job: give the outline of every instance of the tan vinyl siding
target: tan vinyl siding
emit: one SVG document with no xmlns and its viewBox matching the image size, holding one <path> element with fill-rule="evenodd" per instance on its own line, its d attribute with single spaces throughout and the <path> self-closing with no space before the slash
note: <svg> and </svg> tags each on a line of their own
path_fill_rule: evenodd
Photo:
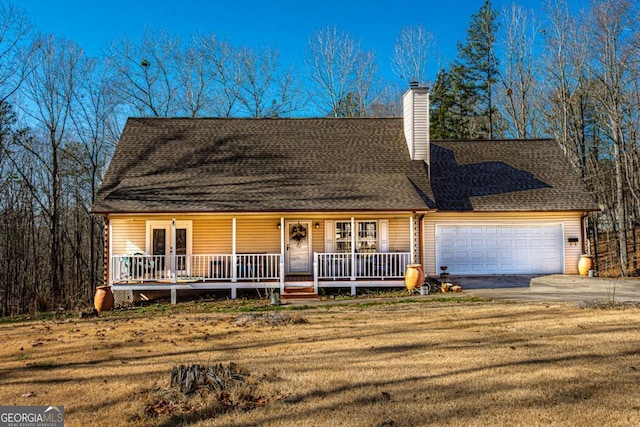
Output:
<svg viewBox="0 0 640 427">
<path fill-rule="evenodd" d="M 423 262 L 426 274 L 434 276 L 440 273 L 436 265 L 435 230 L 436 224 L 460 225 L 460 226 L 485 223 L 514 225 L 521 224 L 525 225 L 562 224 L 564 232 L 564 274 L 577 274 L 577 265 L 583 247 L 581 227 L 582 212 L 548 212 L 518 213 L 448 213 L 439 212 L 424 215 L 424 255 Z M 576 244 L 568 244 L 568 237 L 577 237 L 580 241 Z"/>
<path fill-rule="evenodd" d="M 325 228 L 324 220 L 312 220 L 312 251 L 313 253 L 317 252 L 320 253 L 325 252 L 324 245 L 324 232 Z M 315 227 L 316 222 L 319 224 L 319 228 L 317 230 Z"/>
<path fill-rule="evenodd" d="M 193 218 L 193 230 L 192 234 L 193 240 L 193 254 L 232 254 L 232 218 Z"/>
<path fill-rule="evenodd" d="M 391 218 L 389 221 L 389 252 L 410 252 L 410 222 L 409 218 L 396 218 L 398 219 Z"/>
<path fill-rule="evenodd" d="M 238 218 L 236 227 L 237 235 L 237 253 L 280 253 L 281 248 L 280 241 L 281 232 L 277 227 L 279 220 L 258 217 L 252 218 Z"/>
<path fill-rule="evenodd" d="M 111 250 L 113 255 L 119 255 L 139 253 L 145 253 L 146 237 L 145 238 L 146 229 L 146 220 L 138 218 L 110 219 L 112 246 Z"/>
</svg>

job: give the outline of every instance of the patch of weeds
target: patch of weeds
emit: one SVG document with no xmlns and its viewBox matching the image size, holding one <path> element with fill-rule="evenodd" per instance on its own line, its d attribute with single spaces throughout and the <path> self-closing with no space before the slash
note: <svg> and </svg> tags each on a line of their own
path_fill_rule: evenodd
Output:
<svg viewBox="0 0 640 427">
<path fill-rule="evenodd" d="M 586 309 L 616 310 L 619 310 L 633 308 L 640 308 L 640 302 L 634 301 L 627 301 L 623 302 L 613 301 L 581 301 L 576 304 L 576 307 Z"/>
<path fill-rule="evenodd" d="M 270 313 L 250 313 L 242 314 L 236 317 L 231 321 L 231 325 L 244 327 L 245 326 L 282 326 L 307 323 L 306 319 L 298 315 L 292 315 L 288 313 L 278 312 L 272 312 Z"/>
<path fill-rule="evenodd" d="M 24 353 L 20 353 L 16 358 L 16 360 L 21 361 L 28 360 L 30 358 L 29 354 Z"/>
</svg>

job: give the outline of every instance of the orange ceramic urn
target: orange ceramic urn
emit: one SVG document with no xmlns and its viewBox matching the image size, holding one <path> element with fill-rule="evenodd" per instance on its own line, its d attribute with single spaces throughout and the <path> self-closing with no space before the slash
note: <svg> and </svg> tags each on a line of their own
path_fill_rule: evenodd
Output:
<svg viewBox="0 0 640 427">
<path fill-rule="evenodd" d="M 416 288 L 421 287 L 424 282 L 424 275 L 423 270 L 421 264 L 408 264 L 405 273 L 405 284 L 408 290 L 412 291 Z"/>
<path fill-rule="evenodd" d="M 593 266 L 593 260 L 592 256 L 584 254 L 580 256 L 580 259 L 578 265 L 579 274 L 582 276 L 587 276 L 590 269 L 591 270 Z"/>
<path fill-rule="evenodd" d="M 114 302 L 114 297 L 110 286 L 101 286 L 96 289 L 96 292 L 94 298 L 94 306 L 98 312 L 107 311 L 111 310 L 113 306 Z"/>
</svg>

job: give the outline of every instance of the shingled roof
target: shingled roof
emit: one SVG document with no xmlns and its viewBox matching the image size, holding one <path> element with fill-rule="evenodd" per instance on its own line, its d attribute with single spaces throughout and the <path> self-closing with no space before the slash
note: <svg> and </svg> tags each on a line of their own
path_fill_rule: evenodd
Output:
<svg viewBox="0 0 640 427">
<path fill-rule="evenodd" d="M 426 168 L 422 161 L 411 161 L 403 134 L 402 119 L 393 118 L 379 119 L 240 119 L 134 118 L 128 120 L 93 208 L 93 212 L 189 212 L 399 210 L 425 210 L 435 207 Z"/>
<path fill-rule="evenodd" d="M 598 207 L 577 174 L 573 169 L 554 140 L 544 139 L 535 140 L 432 140 L 430 145 L 431 163 L 431 184 L 438 209 L 449 211 L 542 211 L 597 210 Z"/>
<path fill-rule="evenodd" d="M 555 142 L 550 140 L 468 141 L 431 141 L 431 182 L 424 161 L 410 161 L 401 118 L 325 119 L 242 119 L 134 118 L 128 120 L 92 209 L 94 213 L 191 212 L 342 211 L 422 211 L 433 209 L 456 211 L 496 211 L 593 210 L 597 207 Z"/>
</svg>

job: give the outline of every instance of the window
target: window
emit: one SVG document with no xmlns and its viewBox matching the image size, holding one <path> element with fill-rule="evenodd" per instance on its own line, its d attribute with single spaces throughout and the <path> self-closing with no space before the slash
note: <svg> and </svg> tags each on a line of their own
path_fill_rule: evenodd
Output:
<svg viewBox="0 0 640 427">
<path fill-rule="evenodd" d="M 358 252 L 377 252 L 377 241 L 378 237 L 377 232 L 377 221 L 357 221 L 356 226 L 358 231 L 356 237 L 356 247 Z M 341 253 L 351 253 L 351 221 L 336 221 L 336 231 L 335 236 L 336 252 Z"/>
<path fill-rule="evenodd" d="M 336 252 L 341 253 L 351 253 L 351 222 L 344 222 L 336 221 L 336 233 L 335 237 L 336 247 Z"/>
<path fill-rule="evenodd" d="M 357 244 L 358 252 L 376 252 L 377 248 L 377 223 L 374 221 L 360 221 L 357 223 L 358 229 Z"/>
</svg>

